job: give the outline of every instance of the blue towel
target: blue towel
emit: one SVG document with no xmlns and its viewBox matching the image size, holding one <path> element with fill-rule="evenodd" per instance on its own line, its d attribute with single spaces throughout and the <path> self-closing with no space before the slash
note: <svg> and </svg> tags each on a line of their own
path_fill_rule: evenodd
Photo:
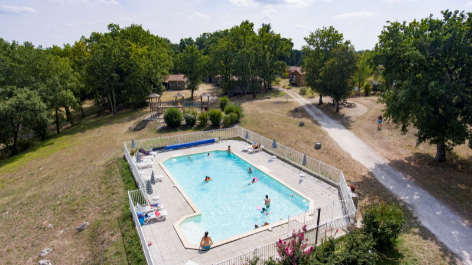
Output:
<svg viewBox="0 0 472 265">
<path fill-rule="evenodd" d="M 138 217 L 139 218 L 144 217 L 144 214 L 140 212 L 136 212 L 136 213 Z"/>
<path fill-rule="evenodd" d="M 144 215 L 143 217 L 139 217 L 138 219 L 141 226 L 143 225 L 145 219 Z"/>
</svg>

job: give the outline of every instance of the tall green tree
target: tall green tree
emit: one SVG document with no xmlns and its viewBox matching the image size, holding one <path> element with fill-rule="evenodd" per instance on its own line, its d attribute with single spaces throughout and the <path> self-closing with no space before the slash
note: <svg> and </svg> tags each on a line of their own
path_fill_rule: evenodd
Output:
<svg viewBox="0 0 472 265">
<path fill-rule="evenodd" d="M 6 145 L 7 147 L 12 144 L 14 154 L 19 153 L 18 142 L 18 138 L 21 133 L 27 133 L 38 124 L 44 123 L 48 124 L 48 108 L 42 101 L 38 92 L 29 90 L 28 88 L 19 88 L 10 86 L 0 87 L 0 124 L 1 128 L 0 137 L 0 142 Z"/>
<path fill-rule="evenodd" d="M 232 67 L 234 70 L 234 74 L 237 79 L 236 84 L 240 87 L 242 94 L 246 94 L 246 91 L 248 87 L 251 89 L 252 80 L 256 77 L 255 58 L 256 54 L 254 49 L 256 34 L 254 31 L 254 24 L 246 20 L 242 22 L 239 26 L 236 26 L 230 29 L 230 40 L 234 43 L 235 47 L 235 52 L 232 63 Z"/>
<path fill-rule="evenodd" d="M 209 71 L 215 74 L 219 74 L 221 76 L 222 84 L 222 88 L 230 93 L 231 93 L 234 83 L 233 85 L 232 75 L 234 71 L 233 66 L 233 62 L 236 52 L 236 48 L 233 42 L 227 36 L 218 40 L 217 44 L 210 47 L 210 62 Z"/>
<path fill-rule="evenodd" d="M 435 161 L 440 162 L 446 161 L 446 150 L 450 150 L 456 145 L 462 144 L 468 139 L 471 148 L 472 133 L 470 129 L 472 125 L 472 47 L 466 44 L 472 42 L 472 21 L 471 14 L 457 11 L 453 12 L 447 10 L 442 12 L 442 19 L 430 17 L 409 23 L 391 22 L 385 27 L 379 37 L 379 41 L 374 50 L 373 59 L 374 65 L 383 65 L 382 75 L 387 89 L 380 99 L 386 104 L 384 116 L 401 128 L 402 132 L 406 133 L 409 127 L 417 128 L 417 144 L 428 142 L 437 146 Z"/>
<path fill-rule="evenodd" d="M 255 48 L 256 52 L 256 72 L 263 81 L 264 90 L 271 89 L 272 83 L 275 79 L 277 73 L 284 72 L 287 66 L 287 65 L 284 61 L 280 60 L 280 57 L 289 55 L 293 44 L 290 39 L 281 38 L 280 34 L 276 34 L 271 28 L 270 24 L 263 24 L 261 28 L 258 31 Z"/>
<path fill-rule="evenodd" d="M 369 51 L 364 51 L 361 56 L 359 53 L 354 54 L 356 55 L 357 64 L 356 62 L 356 70 L 354 74 L 354 80 L 356 83 L 359 89 L 361 89 L 362 88 L 365 81 L 372 73 L 372 71 L 371 67 L 369 63 Z"/>
<path fill-rule="evenodd" d="M 184 74 L 187 79 L 186 84 L 186 89 L 191 90 L 191 97 L 193 101 L 194 91 L 198 90 L 199 86 L 202 82 L 202 78 L 207 72 L 208 57 L 202 54 L 204 53 L 195 45 L 189 45 L 178 55 L 176 61 L 176 65 L 180 72 Z"/>
<path fill-rule="evenodd" d="M 74 74 L 68 58 L 63 58 L 50 54 L 46 54 L 44 68 L 41 77 L 44 81 L 44 82 L 39 91 L 40 91 L 43 101 L 53 113 L 57 134 L 60 134 L 60 127 L 63 117 L 62 110 L 64 110 L 67 116 L 67 120 L 71 120 L 70 108 L 75 109 L 79 109 L 79 103 L 73 92 L 76 88 L 78 84 L 78 80 Z"/>
<path fill-rule="evenodd" d="M 321 70 L 325 63 L 331 59 L 331 51 L 339 44 L 343 44 L 343 34 L 338 32 L 334 27 L 330 26 L 329 28 L 323 27 L 322 29 L 318 29 L 314 32 L 311 32 L 309 36 L 304 38 L 307 44 L 303 46 L 303 64 L 302 68 L 305 73 L 305 84 L 320 95 L 319 104 L 323 104 L 322 99 L 323 95 L 326 94 L 321 84 L 320 86 L 320 76 Z M 348 41 L 347 44 L 351 44 Z"/>
<path fill-rule="evenodd" d="M 340 101 L 346 99 L 351 94 L 352 88 L 350 84 L 352 76 L 356 69 L 356 58 L 353 46 L 348 44 L 338 44 L 331 52 L 331 59 L 326 62 L 323 66 L 320 73 L 320 85 L 323 91 L 335 101 L 336 105 L 336 112 L 339 112 L 339 105 Z"/>
</svg>

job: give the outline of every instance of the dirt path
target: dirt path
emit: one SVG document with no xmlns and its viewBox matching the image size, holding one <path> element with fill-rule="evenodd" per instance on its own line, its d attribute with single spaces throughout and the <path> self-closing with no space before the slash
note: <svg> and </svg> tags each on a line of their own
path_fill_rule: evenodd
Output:
<svg viewBox="0 0 472 265">
<path fill-rule="evenodd" d="M 386 159 L 378 155 L 358 137 L 338 122 L 330 118 L 324 114 L 307 100 L 295 93 L 284 90 L 299 102 L 313 118 L 317 120 L 322 128 L 326 130 L 331 138 L 344 150 L 350 154 L 355 159 L 371 171 L 380 182 L 410 206 L 423 225 L 429 229 L 434 234 L 450 249 L 460 257 L 464 263 L 472 265 L 472 230 L 468 223 L 424 190 L 418 187 L 392 167 L 388 165 Z"/>
</svg>

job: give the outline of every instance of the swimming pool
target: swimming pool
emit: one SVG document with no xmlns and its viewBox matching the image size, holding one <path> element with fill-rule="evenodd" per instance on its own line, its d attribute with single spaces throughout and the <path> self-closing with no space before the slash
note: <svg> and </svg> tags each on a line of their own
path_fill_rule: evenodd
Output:
<svg viewBox="0 0 472 265">
<path fill-rule="evenodd" d="M 260 226 L 265 222 L 274 223 L 283 219 L 287 219 L 288 215 L 295 215 L 309 209 L 310 202 L 305 198 L 256 168 L 234 154 L 223 151 L 213 151 L 209 157 L 206 153 L 191 155 L 190 159 L 186 156 L 170 158 L 162 163 L 186 194 L 201 211 L 201 215 L 188 218 L 179 225 L 187 240 L 191 244 L 199 245 L 201 238 L 206 230 L 215 242 L 222 240 L 253 230 L 256 223 Z M 256 207 L 264 207 L 265 194 L 270 196 L 271 202 L 268 216 L 260 212 Z M 210 176 L 213 180 L 204 184 L 205 176 Z M 248 185 L 253 178 L 258 178 L 258 183 Z M 247 172 L 251 165 L 253 173 Z"/>
</svg>

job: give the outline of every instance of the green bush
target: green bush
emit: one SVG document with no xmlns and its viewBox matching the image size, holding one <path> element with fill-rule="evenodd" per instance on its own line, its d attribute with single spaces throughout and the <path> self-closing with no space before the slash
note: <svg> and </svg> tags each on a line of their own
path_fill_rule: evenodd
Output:
<svg viewBox="0 0 472 265">
<path fill-rule="evenodd" d="M 307 94 L 307 88 L 305 87 L 301 87 L 299 93 L 299 94 L 303 96 Z"/>
<path fill-rule="evenodd" d="M 287 72 L 283 72 L 282 77 L 284 78 L 288 78 L 288 73 Z"/>
<path fill-rule="evenodd" d="M 233 123 L 231 119 L 230 115 L 225 115 L 223 118 L 223 123 L 225 127 L 227 127 L 231 125 Z"/>
<path fill-rule="evenodd" d="M 199 113 L 198 116 L 199 126 L 201 127 L 205 127 L 207 125 L 209 118 L 208 113 L 204 111 L 204 112 Z"/>
<path fill-rule="evenodd" d="M 212 126 L 219 127 L 220 125 L 221 119 L 223 118 L 223 114 L 221 110 L 217 109 L 211 109 L 209 112 L 209 118 L 211 122 Z"/>
<path fill-rule="evenodd" d="M 230 115 L 231 124 L 232 124 L 236 123 L 239 119 L 237 118 L 239 117 L 237 113 L 230 113 L 229 117 Z"/>
<path fill-rule="evenodd" d="M 173 107 L 169 108 L 164 112 L 164 121 L 170 129 L 171 128 L 176 128 L 180 126 L 183 118 L 180 109 Z"/>
<path fill-rule="evenodd" d="M 363 222 L 363 228 L 365 232 L 371 234 L 376 243 L 376 248 L 380 250 L 384 250 L 392 248 L 406 221 L 402 209 L 399 205 L 393 204 L 390 205 L 385 202 L 380 202 L 378 203 L 372 203 L 364 207 L 362 215 L 363 217 L 362 224 Z"/>
<path fill-rule="evenodd" d="M 192 127 L 196 124 L 198 113 L 193 109 L 188 109 L 190 110 L 185 110 L 183 116 L 185 120 L 187 125 L 191 127 Z"/>
<path fill-rule="evenodd" d="M 342 249 L 337 255 L 337 263 L 340 264 L 377 264 L 380 258 L 374 248 L 375 242 L 371 234 L 366 233 L 361 229 L 355 228 L 345 235 L 342 242 L 343 242 Z"/>
<path fill-rule="evenodd" d="M 224 113 L 228 115 L 228 114 L 233 113 L 237 114 L 237 120 L 235 121 L 239 121 L 239 120 L 242 116 L 242 110 L 241 106 L 237 105 L 233 103 L 228 103 L 230 104 L 227 104 L 224 110 Z"/>
<path fill-rule="evenodd" d="M 226 106 L 229 102 L 229 98 L 226 96 L 221 97 L 219 99 L 220 103 L 220 107 L 223 112 Z"/>
<path fill-rule="evenodd" d="M 371 86 L 370 82 L 365 82 L 362 88 L 363 92 L 366 97 L 369 96 L 370 96 L 370 94 L 372 90 L 372 84 Z"/>
<path fill-rule="evenodd" d="M 276 78 L 276 81 L 275 79 L 274 84 L 278 86 L 279 85 L 280 85 L 281 78 Z"/>
</svg>

